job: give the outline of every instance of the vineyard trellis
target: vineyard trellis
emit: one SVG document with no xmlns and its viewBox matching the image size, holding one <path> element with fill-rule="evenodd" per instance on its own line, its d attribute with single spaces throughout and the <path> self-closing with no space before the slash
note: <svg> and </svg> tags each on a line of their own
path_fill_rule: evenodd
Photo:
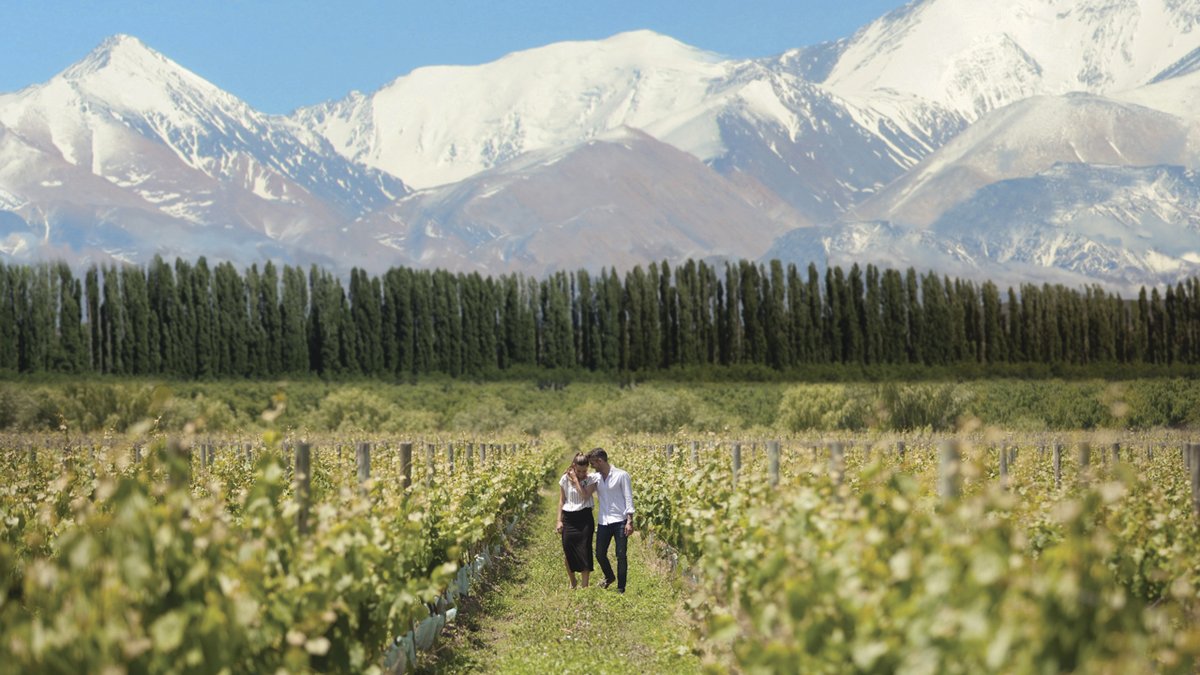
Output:
<svg viewBox="0 0 1200 675">
<path fill-rule="evenodd" d="M 428 649 L 526 509 L 564 449 L 555 443 L 428 439 L 426 454 L 414 453 L 415 441 L 325 438 L 256 440 L 241 438 L 156 439 L 146 444 L 110 438 L 23 437 L 0 438 L 0 476 L 0 574 L 10 601 L 0 605 L 6 640 L 0 647 L 0 661 L 25 670 L 101 670 L 109 666 L 155 671 L 202 662 L 204 670 L 322 669 L 361 670 L 375 664 L 399 671 L 413 668 L 417 652 Z M 444 443 L 447 458 L 431 449 Z"/>
<path fill-rule="evenodd" d="M 1200 585 L 1200 446 L 1175 433 L 1136 435 L 1003 435 L 991 434 L 876 436 L 845 434 L 771 440 L 719 439 L 691 443 L 690 454 L 675 453 L 678 441 L 649 438 L 610 439 L 610 455 L 636 478 L 641 525 L 693 588 L 693 612 L 710 644 L 723 645 L 726 657 L 740 669 L 877 672 L 1156 671 L 1190 673 L 1200 650 L 1197 602 Z"/>
</svg>

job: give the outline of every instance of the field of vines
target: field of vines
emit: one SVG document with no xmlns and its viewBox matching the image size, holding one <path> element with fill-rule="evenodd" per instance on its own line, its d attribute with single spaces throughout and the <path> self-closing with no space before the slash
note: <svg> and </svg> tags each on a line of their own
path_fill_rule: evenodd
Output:
<svg viewBox="0 0 1200 675">
<path fill-rule="evenodd" d="M 380 668 L 403 670 L 431 641 L 519 515 L 527 508 L 567 449 L 552 442 L 503 439 L 403 443 L 391 438 L 334 438 L 284 439 L 268 433 L 265 439 L 159 438 L 135 443 L 111 438 L 0 436 L 0 672 L 82 673 L 147 672 L 362 672 Z"/>
<path fill-rule="evenodd" d="M 1194 673 L 1200 653 L 1200 535 L 1192 463 L 1200 462 L 1200 448 L 1166 432 L 1141 436 L 1067 437 L 966 434 L 956 438 L 847 436 L 763 442 L 637 438 L 612 439 L 605 444 L 614 463 L 633 475 L 640 525 L 692 588 L 691 606 L 714 664 L 746 672 L 865 673 Z"/>
<path fill-rule="evenodd" d="M 842 433 L 752 440 L 625 435 L 590 439 L 633 476 L 638 532 L 677 574 L 698 634 L 694 644 L 713 671 L 837 673 L 1194 673 L 1200 653 L 1200 447 L 1179 432 L 1050 435 L 972 431 L 955 435 Z M 515 523 L 575 448 L 559 441 L 493 437 L 419 440 L 343 435 L 285 439 L 272 431 L 260 437 L 162 436 L 133 442 L 125 437 L 4 436 L 0 447 L 0 672 L 403 672 L 418 663 Z"/>
</svg>

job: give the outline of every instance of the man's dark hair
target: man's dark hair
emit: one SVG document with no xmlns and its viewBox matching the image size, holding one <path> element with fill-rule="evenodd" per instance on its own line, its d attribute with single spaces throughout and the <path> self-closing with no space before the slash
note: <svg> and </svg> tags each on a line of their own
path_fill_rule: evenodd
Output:
<svg viewBox="0 0 1200 675">
<path fill-rule="evenodd" d="M 607 462 L 608 458 L 607 454 L 605 450 L 601 448 L 595 448 L 588 453 L 588 460 L 594 460 L 596 459 Z"/>
</svg>

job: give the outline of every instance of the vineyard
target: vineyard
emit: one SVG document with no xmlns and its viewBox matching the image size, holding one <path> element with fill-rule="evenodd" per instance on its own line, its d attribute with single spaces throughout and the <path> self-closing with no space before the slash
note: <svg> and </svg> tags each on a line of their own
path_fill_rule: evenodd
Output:
<svg viewBox="0 0 1200 675">
<path fill-rule="evenodd" d="M 694 585 L 693 610 L 716 653 L 748 672 L 877 672 L 944 673 L 1011 672 L 1193 672 L 1200 649 L 1197 615 L 1200 581 L 1200 539 L 1197 525 L 1200 448 L 1167 435 L 1065 442 L 1047 438 L 885 439 L 802 440 L 783 443 L 665 443 L 651 439 L 610 443 L 610 453 L 637 478 L 641 522 Z"/>
<path fill-rule="evenodd" d="M 682 583 L 696 633 L 689 647 L 715 671 L 971 673 L 982 672 L 1193 672 L 1200 653 L 1200 447 L 1171 432 L 1101 436 L 1000 435 L 974 431 L 954 437 L 839 433 L 779 441 L 639 436 L 593 439 L 633 476 L 640 538 Z M 9 437 L 0 439 L 1 672 L 275 672 L 408 670 L 420 663 L 502 542 L 572 449 L 562 442 L 504 439 L 401 442 L 386 437 L 284 439 L 270 432 L 263 438 L 158 438 L 140 443 L 109 438 Z M 538 565 L 562 568 L 552 543 Z M 539 623 L 559 620 L 554 612 L 540 613 Z M 546 598 L 524 598 L 532 608 Z"/>
<path fill-rule="evenodd" d="M 379 439 L 350 443 L 318 439 L 290 443 L 269 435 L 266 442 L 237 439 L 131 443 L 100 439 L 4 438 L 0 472 L 0 626 L 0 671 L 13 672 L 358 672 L 385 665 L 401 670 L 412 663 L 417 649 L 428 646 L 517 517 L 524 511 L 565 449 L 551 444 L 458 442 L 416 445 Z"/>
</svg>

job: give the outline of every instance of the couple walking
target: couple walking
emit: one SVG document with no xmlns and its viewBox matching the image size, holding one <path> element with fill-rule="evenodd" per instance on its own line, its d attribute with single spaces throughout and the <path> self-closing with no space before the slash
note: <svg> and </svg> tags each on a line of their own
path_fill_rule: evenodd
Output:
<svg viewBox="0 0 1200 675">
<path fill-rule="evenodd" d="M 559 513 L 556 529 L 562 536 L 563 547 L 571 588 L 577 588 L 576 572 L 580 574 L 583 587 L 587 587 L 593 567 L 592 535 L 596 534 L 595 554 L 605 578 L 600 585 L 604 589 L 616 582 L 618 592 L 624 593 L 627 579 L 627 540 L 633 529 L 633 501 L 629 473 L 611 465 L 605 450 L 597 448 L 586 454 L 576 453 L 571 466 L 559 481 L 560 489 Z M 609 546 L 615 540 L 616 545 L 617 571 L 615 576 L 608 556 Z M 598 529 L 593 518 L 593 496 L 598 498 Z M 589 464 L 597 473 L 588 474 Z"/>
</svg>

